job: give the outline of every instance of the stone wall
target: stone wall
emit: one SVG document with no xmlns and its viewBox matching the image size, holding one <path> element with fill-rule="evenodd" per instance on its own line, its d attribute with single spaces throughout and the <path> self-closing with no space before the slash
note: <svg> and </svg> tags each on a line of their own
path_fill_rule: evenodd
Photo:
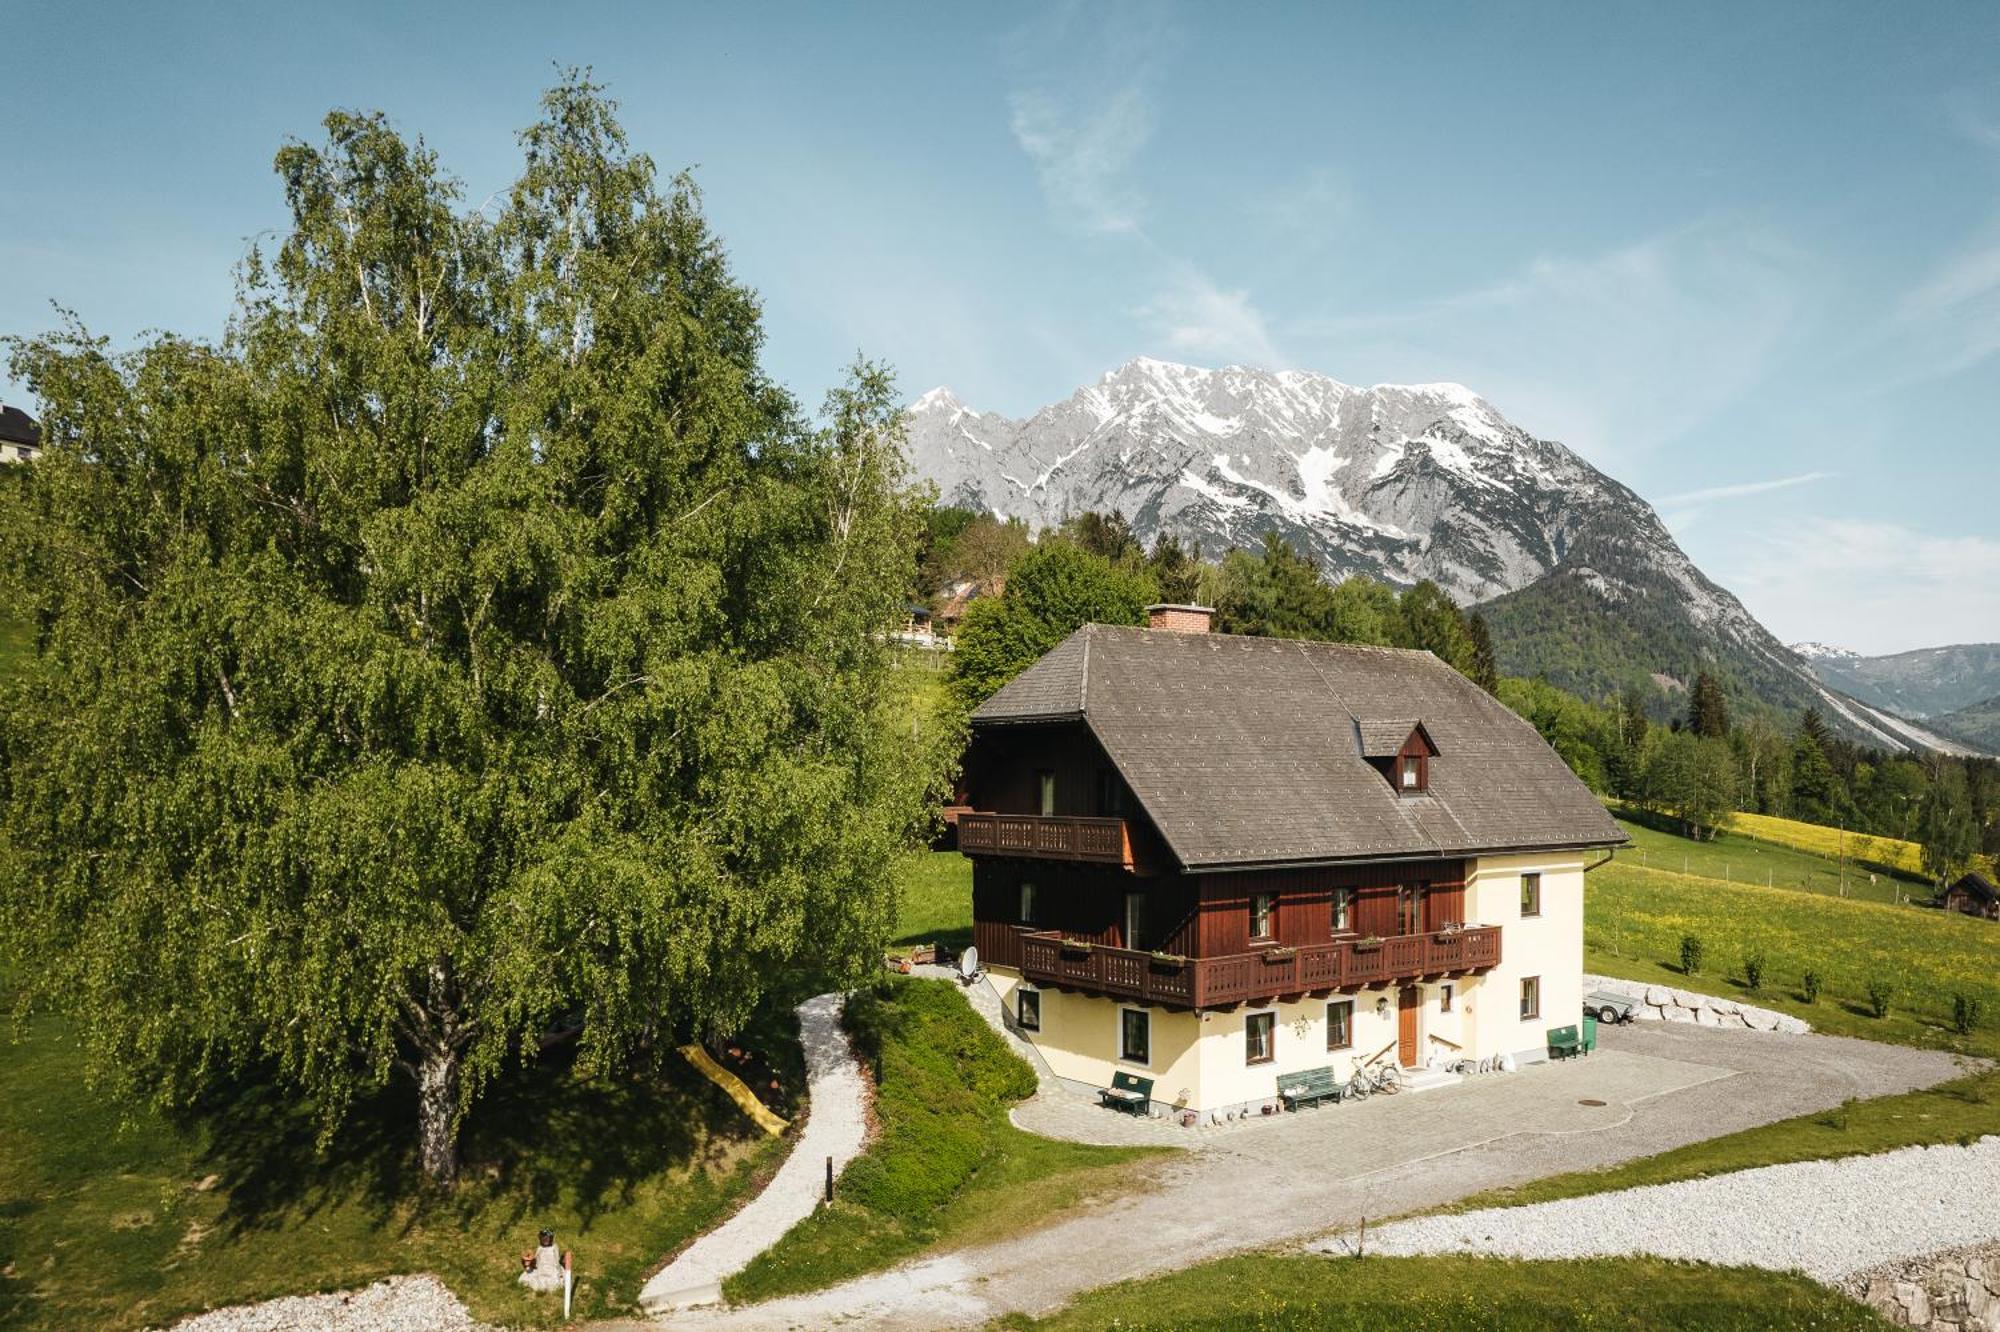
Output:
<svg viewBox="0 0 2000 1332">
<path fill-rule="evenodd" d="M 1638 999 L 1634 1017 L 1643 1020 L 1658 1020 L 1710 1026 L 1733 1026 L 1791 1034 L 1803 1034 L 1810 1031 L 1810 1024 L 1789 1015 L 1732 1000 L 1674 988 L 1588 974 L 1583 975 L 1584 992 L 1603 989 Z"/>
<path fill-rule="evenodd" d="M 1840 1286 L 1897 1325 L 1943 1332 L 2000 1332 L 2000 1244 L 1986 1244 L 1894 1262 L 1848 1276 Z"/>
</svg>

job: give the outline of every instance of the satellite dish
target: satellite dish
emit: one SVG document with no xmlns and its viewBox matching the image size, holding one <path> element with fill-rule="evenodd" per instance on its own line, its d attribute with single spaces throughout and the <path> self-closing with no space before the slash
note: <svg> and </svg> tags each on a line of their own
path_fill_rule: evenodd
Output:
<svg viewBox="0 0 2000 1332">
<path fill-rule="evenodd" d="M 961 976 L 967 983 L 976 979 L 979 973 L 979 959 L 976 945 L 969 945 L 959 956 L 959 968 Z"/>
</svg>

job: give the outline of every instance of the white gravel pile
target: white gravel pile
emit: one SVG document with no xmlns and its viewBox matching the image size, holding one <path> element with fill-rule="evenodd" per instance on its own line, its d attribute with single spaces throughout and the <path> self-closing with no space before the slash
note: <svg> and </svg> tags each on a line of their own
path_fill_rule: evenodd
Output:
<svg viewBox="0 0 2000 1332">
<path fill-rule="evenodd" d="M 173 1332 L 488 1332 L 438 1278 L 428 1275 L 395 1276 L 359 1290 L 280 1299 L 216 1310 L 175 1323 Z"/>
<path fill-rule="evenodd" d="M 1367 1251 L 1381 1254 L 1480 1253 L 1534 1259 L 1634 1254 L 1802 1272 L 1826 1282 L 1899 1258 L 2000 1239 L 2000 1137 L 1987 1137 L 1970 1146 L 1910 1147 L 1877 1155 L 1758 1168 L 1713 1177 L 1524 1206 L 1406 1220 L 1368 1232 Z M 1316 1246 L 1327 1252 L 1348 1252 L 1353 1235 Z"/>
</svg>

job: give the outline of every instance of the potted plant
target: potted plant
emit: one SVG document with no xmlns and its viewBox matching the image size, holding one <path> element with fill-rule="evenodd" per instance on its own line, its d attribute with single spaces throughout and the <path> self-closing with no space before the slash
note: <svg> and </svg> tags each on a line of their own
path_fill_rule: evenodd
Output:
<svg viewBox="0 0 2000 1332">
<path fill-rule="evenodd" d="M 1157 969 L 1164 970 L 1179 970 L 1186 962 L 1186 956 L 1170 952 L 1155 950 L 1150 955 L 1152 965 Z"/>
<path fill-rule="evenodd" d="M 1267 962 L 1289 961 L 1297 956 L 1297 948 L 1292 946 L 1281 946 L 1266 949 L 1262 955 Z"/>
<path fill-rule="evenodd" d="M 1065 936 L 1061 941 L 1061 949 L 1064 953 L 1088 955 L 1092 950 L 1092 942 L 1088 939 L 1070 936 Z"/>
<path fill-rule="evenodd" d="M 1372 934 L 1355 940 L 1353 946 L 1356 951 L 1373 951 L 1378 950 L 1383 946 L 1384 940 L 1382 936 Z"/>
</svg>

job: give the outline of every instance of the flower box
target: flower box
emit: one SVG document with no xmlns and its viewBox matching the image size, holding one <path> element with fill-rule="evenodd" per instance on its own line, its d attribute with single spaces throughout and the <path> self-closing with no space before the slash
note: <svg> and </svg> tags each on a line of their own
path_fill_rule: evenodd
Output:
<svg viewBox="0 0 2000 1332">
<path fill-rule="evenodd" d="M 1297 957 L 1297 948 L 1290 946 L 1281 946 L 1264 950 L 1263 959 L 1268 962 L 1276 962 L 1289 961 Z"/>
<path fill-rule="evenodd" d="M 1353 948 L 1357 951 L 1376 951 L 1382 948 L 1385 940 L 1380 936 L 1371 935 L 1354 941 Z"/>
</svg>

